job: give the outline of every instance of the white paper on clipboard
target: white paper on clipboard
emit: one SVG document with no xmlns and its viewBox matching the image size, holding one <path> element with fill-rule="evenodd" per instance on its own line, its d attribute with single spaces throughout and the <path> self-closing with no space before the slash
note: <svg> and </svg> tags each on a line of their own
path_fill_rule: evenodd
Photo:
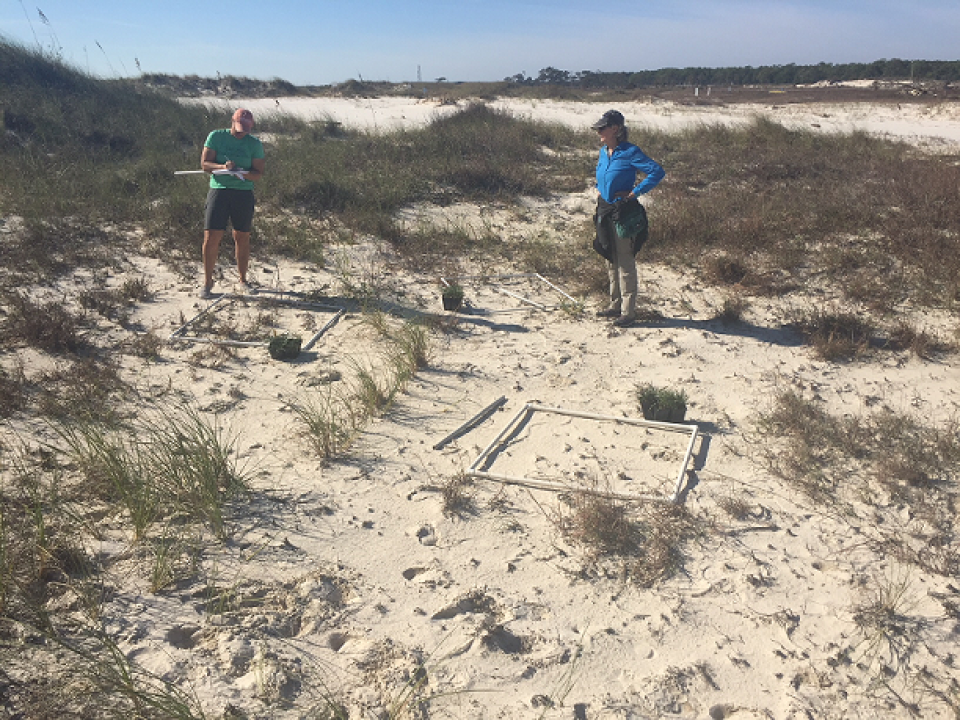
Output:
<svg viewBox="0 0 960 720">
<path fill-rule="evenodd" d="M 240 179 L 244 179 L 248 171 L 244 170 L 237 170 L 219 169 L 212 172 L 213 175 L 229 175 L 240 178 Z"/>
<path fill-rule="evenodd" d="M 212 171 L 212 175 L 231 175 L 238 178 L 243 179 L 249 171 L 245 170 L 237 170 L 220 169 Z M 186 170 L 184 171 L 175 171 L 174 175 L 183 175 L 206 174 L 206 171 L 202 170 Z"/>
</svg>

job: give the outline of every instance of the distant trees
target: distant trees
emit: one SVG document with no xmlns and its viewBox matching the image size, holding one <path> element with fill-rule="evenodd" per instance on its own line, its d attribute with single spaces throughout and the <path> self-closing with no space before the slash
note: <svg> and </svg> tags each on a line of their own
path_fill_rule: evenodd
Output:
<svg viewBox="0 0 960 720">
<path fill-rule="evenodd" d="M 699 67 L 677 68 L 664 68 L 649 71 L 619 72 L 584 71 L 572 72 L 551 67 L 543 68 L 536 77 L 527 76 L 525 72 L 505 78 L 505 82 L 523 85 L 562 85 L 583 88 L 628 89 L 648 87 L 726 85 L 789 85 L 858 80 L 905 80 L 955 82 L 960 81 L 960 61 L 933 61 L 893 59 L 885 59 L 867 63 L 834 64 L 822 62 L 816 65 L 799 65 L 793 64 L 750 67 L 706 68 Z"/>
</svg>

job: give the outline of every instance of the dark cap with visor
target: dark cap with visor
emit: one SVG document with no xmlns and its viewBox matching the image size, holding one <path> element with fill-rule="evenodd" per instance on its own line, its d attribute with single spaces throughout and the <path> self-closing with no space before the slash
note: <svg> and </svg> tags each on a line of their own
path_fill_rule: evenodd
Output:
<svg viewBox="0 0 960 720">
<path fill-rule="evenodd" d="M 595 130 L 600 130 L 608 126 L 613 125 L 624 126 L 625 123 L 623 115 L 619 112 L 615 110 L 608 110 L 602 115 L 600 119 L 590 127 Z"/>
</svg>

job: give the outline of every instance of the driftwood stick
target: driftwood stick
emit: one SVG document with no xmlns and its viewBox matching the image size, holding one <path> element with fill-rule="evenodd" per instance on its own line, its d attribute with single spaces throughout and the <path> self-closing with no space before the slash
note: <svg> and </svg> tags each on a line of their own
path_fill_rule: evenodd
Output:
<svg viewBox="0 0 960 720">
<path fill-rule="evenodd" d="M 448 443 L 464 434 L 478 425 L 486 419 L 496 410 L 506 402 L 506 397 L 502 396 L 482 410 L 472 418 L 434 445 L 433 449 L 438 450 L 442 449 Z"/>
</svg>

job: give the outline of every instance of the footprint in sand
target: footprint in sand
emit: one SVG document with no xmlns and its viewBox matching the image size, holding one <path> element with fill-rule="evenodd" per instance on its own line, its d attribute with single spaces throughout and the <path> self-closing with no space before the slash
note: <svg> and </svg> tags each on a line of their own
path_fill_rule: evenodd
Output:
<svg viewBox="0 0 960 720">
<path fill-rule="evenodd" d="M 402 571 L 402 575 L 404 579 L 409 580 L 413 580 L 418 576 L 428 571 L 428 568 L 416 567 L 412 567 L 406 569 Z"/>
</svg>

